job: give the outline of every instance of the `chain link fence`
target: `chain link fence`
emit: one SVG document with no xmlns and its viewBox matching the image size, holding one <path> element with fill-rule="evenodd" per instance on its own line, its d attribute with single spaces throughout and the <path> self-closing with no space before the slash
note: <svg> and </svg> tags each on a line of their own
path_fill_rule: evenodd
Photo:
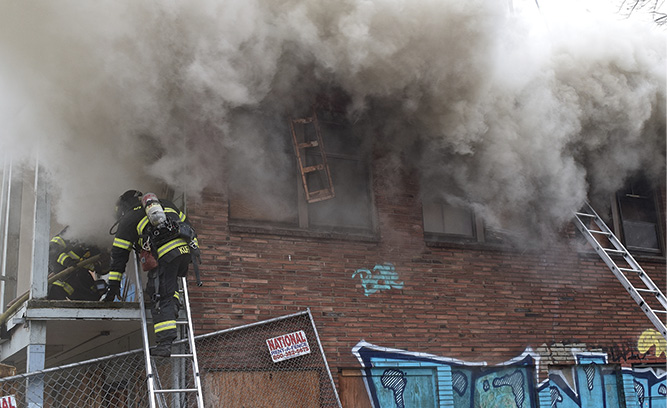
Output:
<svg viewBox="0 0 667 408">
<path fill-rule="evenodd" d="M 319 407 L 342 407 L 309 310 L 294 314 L 195 337 L 205 407 L 294 407 L 298 408 Z M 83 362 L 0 379 L 0 397 L 12 402 L 16 408 L 71 408 L 80 407 L 147 408 L 149 404 L 144 355 L 142 349 Z M 190 359 L 168 358 L 154 358 L 153 372 L 157 372 L 161 389 L 194 388 Z M 197 407 L 196 393 L 159 394 L 158 407 Z M 183 353 L 188 347 L 184 340 L 175 343 L 174 353 Z"/>
</svg>

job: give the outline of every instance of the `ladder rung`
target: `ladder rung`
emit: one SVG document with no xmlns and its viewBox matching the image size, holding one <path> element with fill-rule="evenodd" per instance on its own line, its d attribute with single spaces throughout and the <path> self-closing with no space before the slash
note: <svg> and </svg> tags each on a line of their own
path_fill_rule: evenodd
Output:
<svg viewBox="0 0 667 408">
<path fill-rule="evenodd" d="M 319 165 L 304 167 L 303 170 L 304 173 L 308 173 L 317 171 L 321 171 L 324 170 L 324 165 L 322 164 L 317 164 Z"/>
<path fill-rule="evenodd" d="M 638 292 L 651 293 L 656 294 L 660 293 L 658 291 L 649 289 L 644 289 L 638 288 L 640 289 L 634 289 Z"/>
<path fill-rule="evenodd" d="M 593 233 L 595 234 L 607 236 L 611 236 L 611 233 L 603 231 L 596 230 L 592 230 L 588 229 L 589 232 L 593 234 Z"/>
<path fill-rule="evenodd" d="M 298 147 L 301 148 L 310 148 L 319 146 L 319 145 L 318 141 L 310 141 L 312 142 L 307 142 L 298 144 Z"/>
<path fill-rule="evenodd" d="M 171 354 L 171 357 L 174 358 L 193 358 L 193 354 Z"/>
<path fill-rule="evenodd" d="M 657 313 L 662 313 L 667 314 L 667 310 L 651 310 L 652 312 Z"/>
<path fill-rule="evenodd" d="M 188 325 L 188 321 L 186 320 L 177 320 L 176 323 L 178 325 Z"/>
<path fill-rule="evenodd" d="M 318 191 L 310 192 L 309 195 L 309 202 L 314 202 L 321 201 L 326 199 L 333 198 L 334 196 L 333 192 L 329 190 L 316 190 Z"/>
<path fill-rule="evenodd" d="M 605 248 L 600 248 L 606 252 L 618 254 L 623 254 L 623 255 L 627 253 L 626 251 L 622 250 L 613 249 Z"/>
<path fill-rule="evenodd" d="M 580 216 L 592 218 L 596 218 L 597 217 L 593 214 L 590 214 L 586 213 L 576 212 L 575 214 L 578 216 Z"/>
<path fill-rule="evenodd" d="M 187 388 L 183 389 L 168 389 L 158 390 L 154 390 L 155 393 L 173 393 L 192 392 L 198 392 L 198 389 L 194 388 Z"/>
<path fill-rule="evenodd" d="M 620 271 L 625 272 L 632 272 L 641 273 L 644 271 L 640 269 L 618 268 Z"/>
<path fill-rule="evenodd" d="M 309 118 L 305 118 L 293 119 L 292 122 L 294 123 L 301 124 L 305 124 L 313 122 L 313 117 L 307 117 Z"/>
</svg>

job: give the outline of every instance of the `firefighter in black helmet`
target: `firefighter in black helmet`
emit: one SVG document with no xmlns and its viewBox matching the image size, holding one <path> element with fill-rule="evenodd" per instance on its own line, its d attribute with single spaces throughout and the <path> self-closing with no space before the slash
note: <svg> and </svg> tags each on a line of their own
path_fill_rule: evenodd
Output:
<svg viewBox="0 0 667 408">
<path fill-rule="evenodd" d="M 152 315 L 157 346 L 151 349 L 151 355 L 165 357 L 171 356 L 171 346 L 177 335 L 176 327 L 177 305 L 178 277 L 185 276 L 192 260 L 191 251 L 198 251 L 195 237 L 190 243 L 180 236 L 166 236 L 162 239 L 151 224 L 141 203 L 142 193 L 136 190 L 129 190 L 120 196 L 116 204 L 117 228 L 111 252 L 111 259 L 109 277 L 109 291 L 103 300 L 112 301 L 120 294 L 120 283 L 132 248 L 138 252 L 149 244 L 158 265 L 155 269 L 149 272 L 149 280 L 147 290 L 152 299 Z M 160 199 L 161 204 L 168 219 L 175 223 L 183 223 L 191 228 L 184 214 L 172 203 L 166 200 Z"/>
</svg>

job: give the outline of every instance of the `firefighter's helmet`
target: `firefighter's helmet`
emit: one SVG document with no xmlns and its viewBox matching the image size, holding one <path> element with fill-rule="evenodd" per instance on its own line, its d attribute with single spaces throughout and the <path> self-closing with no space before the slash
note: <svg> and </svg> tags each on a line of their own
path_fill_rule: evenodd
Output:
<svg viewBox="0 0 667 408">
<path fill-rule="evenodd" d="M 141 206 L 141 198 L 143 194 L 137 190 L 128 190 L 119 197 L 116 203 L 115 212 L 116 216 L 116 220 L 119 220 L 125 213 L 133 208 L 138 205 Z"/>
</svg>

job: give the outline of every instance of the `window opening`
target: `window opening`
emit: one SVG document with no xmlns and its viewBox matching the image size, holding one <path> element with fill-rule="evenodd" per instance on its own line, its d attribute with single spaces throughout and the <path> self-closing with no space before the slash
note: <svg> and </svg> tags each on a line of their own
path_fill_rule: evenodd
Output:
<svg viewBox="0 0 667 408">
<path fill-rule="evenodd" d="M 654 192 L 645 181 L 636 181 L 631 183 L 627 188 L 617 193 L 617 200 L 621 224 L 621 228 L 626 247 L 631 250 L 659 253 L 661 252 L 660 233 L 657 210 Z"/>
<path fill-rule="evenodd" d="M 474 239 L 476 235 L 475 218 L 472 211 L 467 208 L 457 207 L 446 203 L 430 202 L 423 203 L 423 214 L 424 228 L 425 232 L 435 234 L 443 234 L 457 237 Z"/>
<path fill-rule="evenodd" d="M 364 137 L 364 129 L 352 125 L 347 118 L 342 102 L 337 104 L 317 101 L 306 114 L 292 116 L 281 122 L 282 128 L 280 135 L 284 150 L 277 151 L 276 137 L 271 139 L 273 146 L 263 151 L 275 153 L 266 159 L 277 162 L 269 184 L 253 177 L 252 169 L 247 169 L 248 177 L 229 180 L 229 219 L 239 227 L 249 227 L 308 230 L 318 233 L 356 234 L 365 237 L 375 232 L 375 220 L 373 210 L 372 175 L 368 152 L 370 147 Z"/>
</svg>

